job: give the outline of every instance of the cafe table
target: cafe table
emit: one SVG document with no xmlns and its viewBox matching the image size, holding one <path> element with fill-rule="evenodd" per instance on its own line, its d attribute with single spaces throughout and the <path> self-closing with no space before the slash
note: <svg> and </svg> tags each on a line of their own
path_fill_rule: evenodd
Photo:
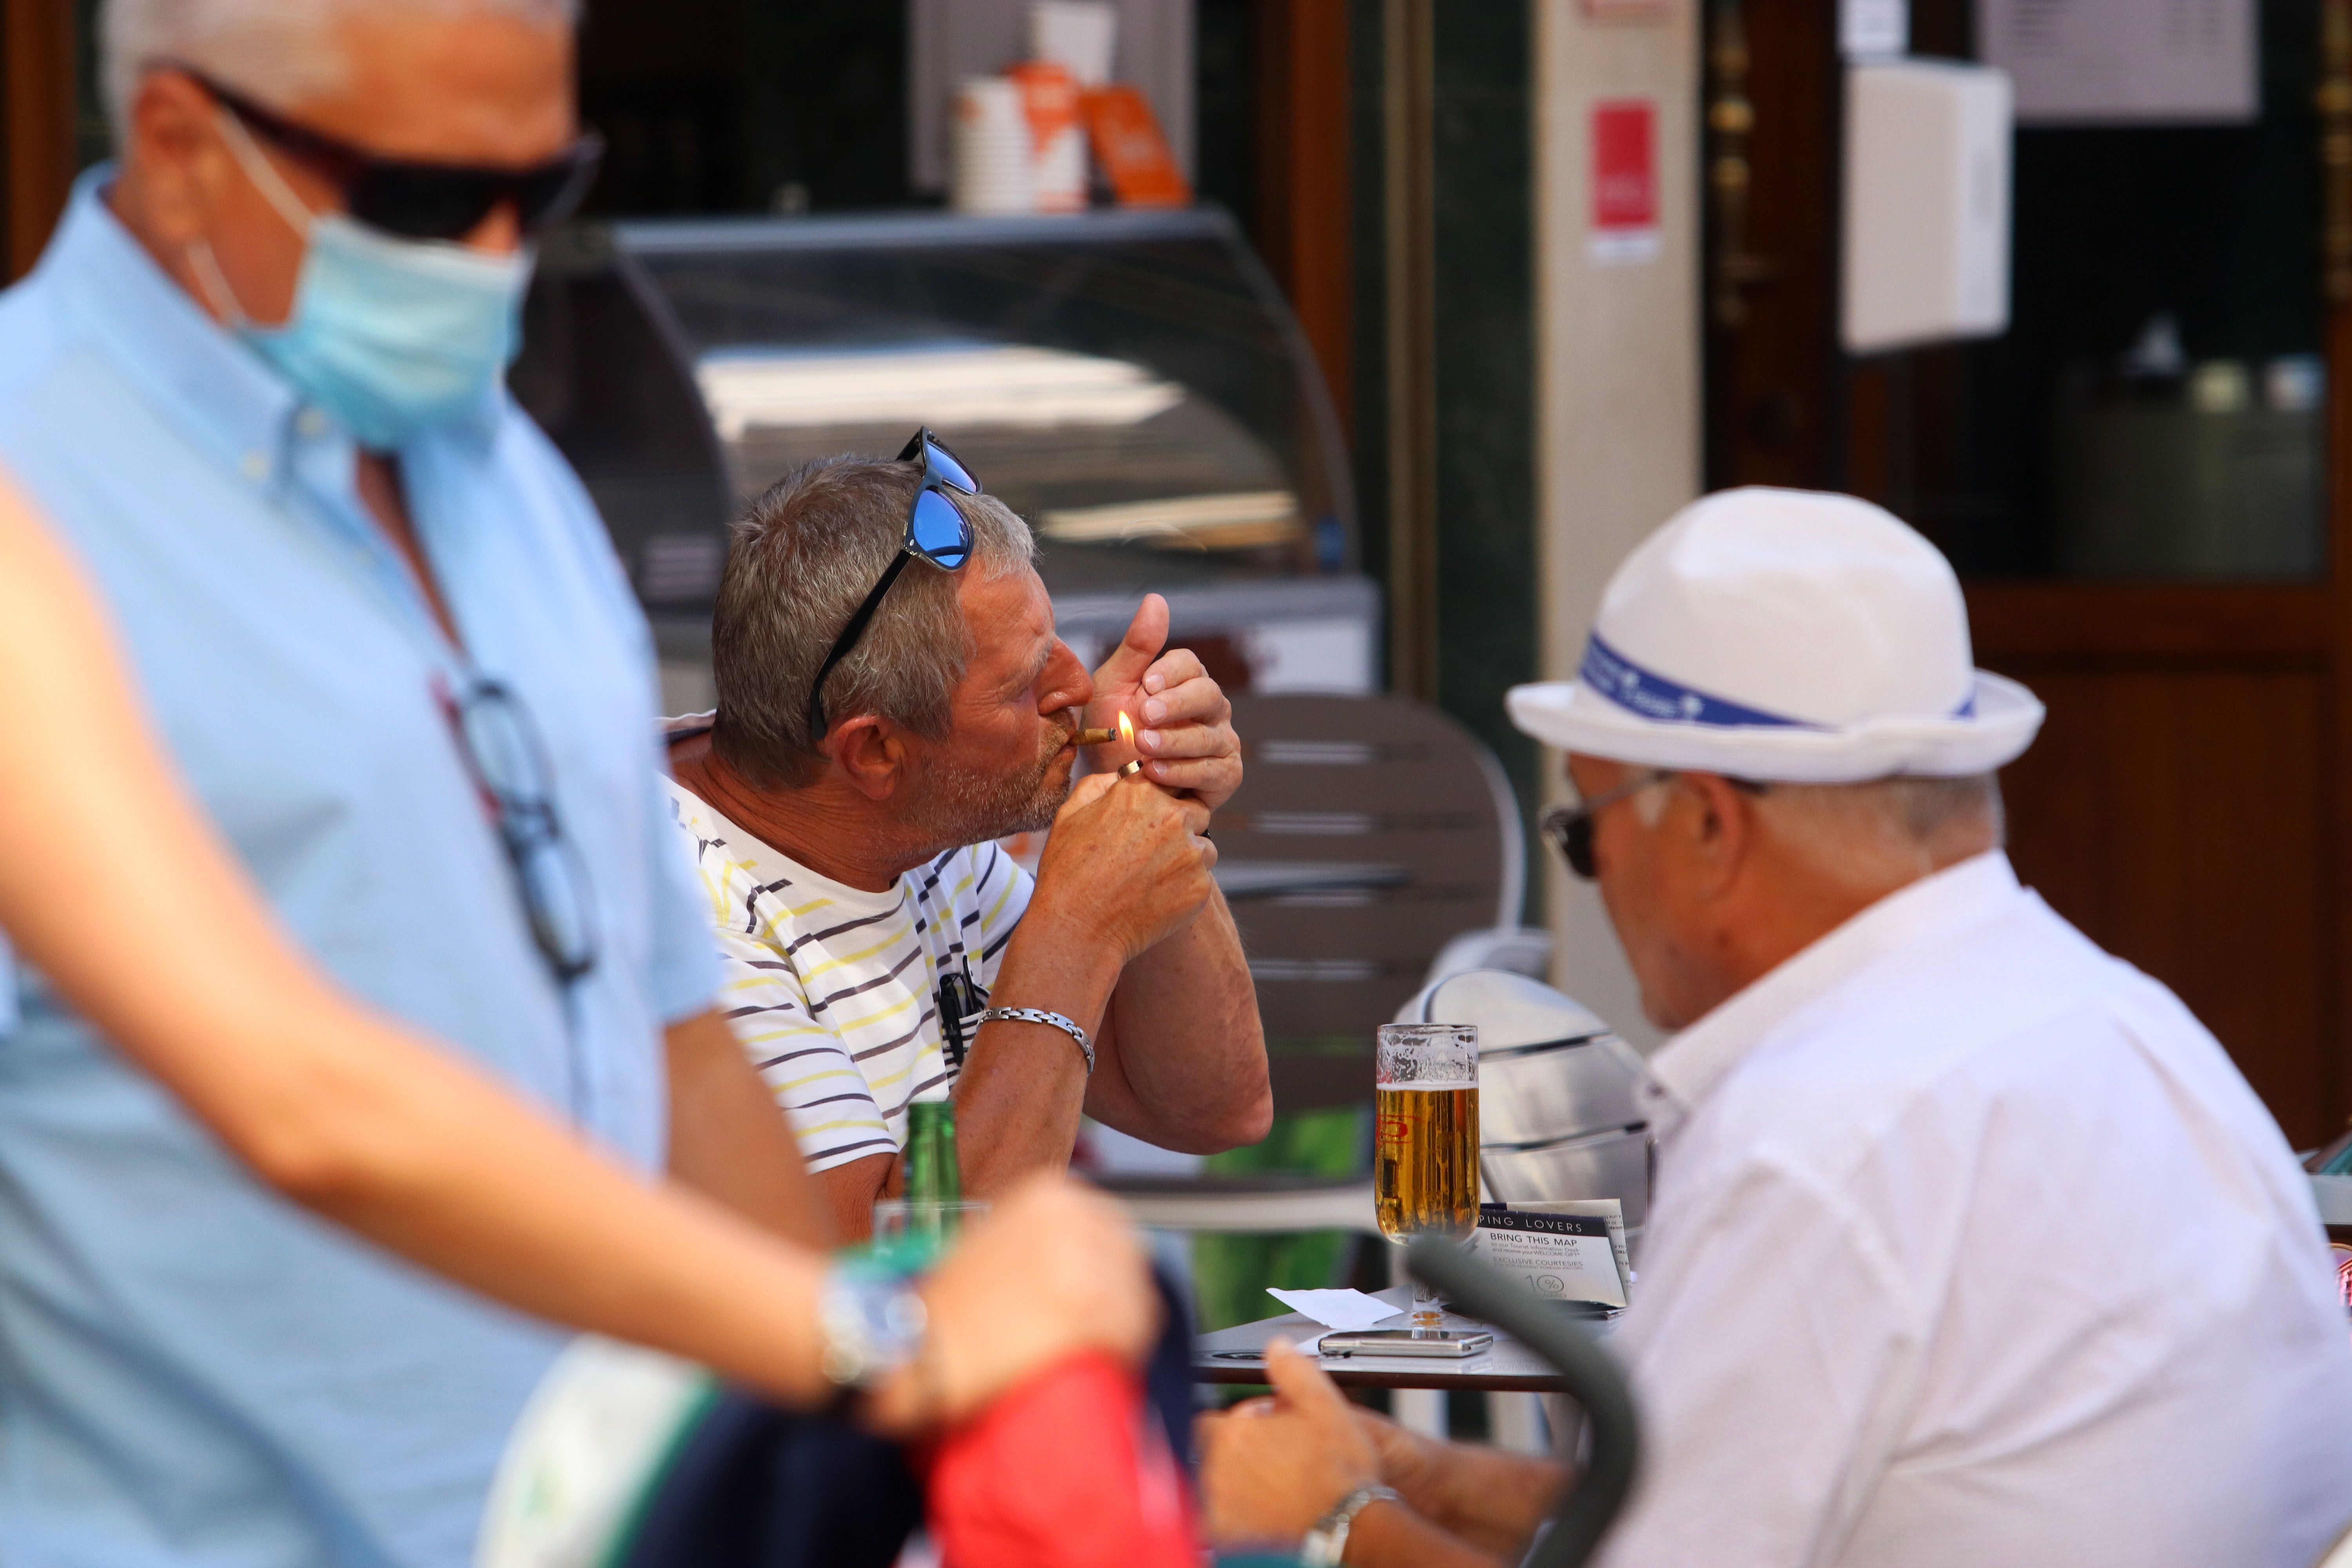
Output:
<svg viewBox="0 0 2352 1568">
<path fill-rule="evenodd" d="M 1346 1386 L 1503 1393 L 1559 1393 L 1566 1387 L 1559 1374 L 1524 1345 L 1498 1330 L 1448 1313 L 1443 1319 L 1445 1329 L 1482 1329 L 1494 1334 L 1494 1345 L 1484 1352 L 1458 1359 L 1399 1356 L 1321 1356 L 1318 1363 L 1334 1382 Z M 1329 1330 L 1303 1314 L 1292 1312 L 1198 1336 L 1192 1363 L 1196 1383 L 1264 1384 L 1263 1349 L 1269 1340 L 1284 1336 L 1301 1348 Z M 1373 1293 L 1402 1313 L 1410 1309 L 1412 1290 L 1408 1284 Z M 1402 1315 L 1375 1326 L 1381 1329 L 1408 1327 Z M 1605 1333 L 1607 1325 L 1597 1321 L 1590 1326 Z"/>
</svg>

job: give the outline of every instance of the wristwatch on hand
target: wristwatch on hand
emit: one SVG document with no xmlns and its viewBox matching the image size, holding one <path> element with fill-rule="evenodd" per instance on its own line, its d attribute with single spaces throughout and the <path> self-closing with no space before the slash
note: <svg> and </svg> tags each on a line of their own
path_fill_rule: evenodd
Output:
<svg viewBox="0 0 2352 1568">
<path fill-rule="evenodd" d="M 1354 1489 L 1309 1530 L 1301 1542 L 1297 1560 L 1307 1568 L 1336 1568 L 1342 1563 L 1344 1551 L 1354 1520 L 1362 1510 L 1376 1501 L 1403 1502 L 1401 1494 L 1386 1485 L 1370 1484 Z"/>
<path fill-rule="evenodd" d="M 835 1265 L 827 1273 L 820 1297 L 821 1366 L 825 1378 L 844 1393 L 872 1392 L 887 1375 L 916 1359 L 929 1322 L 926 1305 L 907 1277 L 854 1263 Z"/>
</svg>

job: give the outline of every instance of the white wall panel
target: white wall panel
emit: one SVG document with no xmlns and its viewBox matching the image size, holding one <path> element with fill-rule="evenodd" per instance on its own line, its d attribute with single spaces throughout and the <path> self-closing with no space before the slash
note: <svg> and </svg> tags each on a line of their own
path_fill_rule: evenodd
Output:
<svg viewBox="0 0 2352 1568">
<path fill-rule="evenodd" d="M 1530 0 L 1536 5 L 1538 416 L 1543 677 L 1571 677 L 1601 589 L 1612 571 L 1639 540 L 1699 491 L 1701 471 L 1699 293 L 1699 51 L 1696 0 L 1666 0 L 1647 16 L 1599 20 L 1580 0 Z M 1657 254 L 1635 266 L 1595 259 L 1591 228 L 1592 106 L 1642 97 L 1656 101 Z M 1551 925 L 1558 940 L 1554 981 L 1645 1048 L 1658 1038 L 1640 1015 L 1635 988 L 1595 892 L 1549 858 Z M 1546 753 L 1547 799 L 1565 798 L 1559 753 Z"/>
</svg>

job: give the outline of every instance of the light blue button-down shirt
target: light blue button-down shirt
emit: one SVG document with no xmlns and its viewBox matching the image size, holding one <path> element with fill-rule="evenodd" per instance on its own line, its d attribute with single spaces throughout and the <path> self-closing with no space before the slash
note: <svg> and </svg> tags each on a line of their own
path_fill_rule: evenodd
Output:
<svg viewBox="0 0 2352 1568">
<path fill-rule="evenodd" d="M 436 1034 L 643 1167 L 661 1160 L 666 1111 L 659 1030 L 710 1005 L 716 973 L 683 858 L 657 789 L 651 642 L 590 502 L 542 435 L 499 394 L 472 421 L 418 438 L 399 454 L 412 519 L 467 652 L 453 650 L 355 493 L 352 440 L 194 306 L 104 208 L 101 170 L 85 179 L 37 272 L 0 298 L 0 453 L 98 580 L 183 773 L 307 950 L 355 994 Z M 19 968 L 20 1022 L 0 1040 L 0 1561 L 13 1568 L 466 1563 L 484 1493 L 508 1428 L 557 1342 L 551 1333 L 393 1261 L 258 1188 L 179 1108 Z M 562 826 L 586 861 L 602 959 L 567 1000 L 531 942 L 509 869 L 437 696 L 475 671 L 517 691 L 546 740 Z M 72 889 L 120 910 L 122 985 L 143 984 L 142 953 L 171 940 L 181 914 L 131 887 Z"/>
</svg>

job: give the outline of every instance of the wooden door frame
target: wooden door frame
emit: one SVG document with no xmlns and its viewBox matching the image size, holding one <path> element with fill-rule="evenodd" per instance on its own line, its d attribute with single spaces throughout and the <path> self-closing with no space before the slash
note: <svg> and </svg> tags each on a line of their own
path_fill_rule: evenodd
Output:
<svg viewBox="0 0 2352 1568">
<path fill-rule="evenodd" d="M 33 266 L 65 206 L 75 174 L 76 89 L 74 21 L 72 0 L 0 0 L 0 189 L 5 190 L 0 214 L 5 235 L 5 276 L 12 280 Z"/>
<path fill-rule="evenodd" d="M 1349 0 L 1261 0 L 1252 7 L 1257 184 L 1255 231 L 1263 258 L 1282 286 L 1321 368 L 1344 431 L 1353 428 L 1353 267 L 1350 133 L 1352 83 Z"/>
</svg>

